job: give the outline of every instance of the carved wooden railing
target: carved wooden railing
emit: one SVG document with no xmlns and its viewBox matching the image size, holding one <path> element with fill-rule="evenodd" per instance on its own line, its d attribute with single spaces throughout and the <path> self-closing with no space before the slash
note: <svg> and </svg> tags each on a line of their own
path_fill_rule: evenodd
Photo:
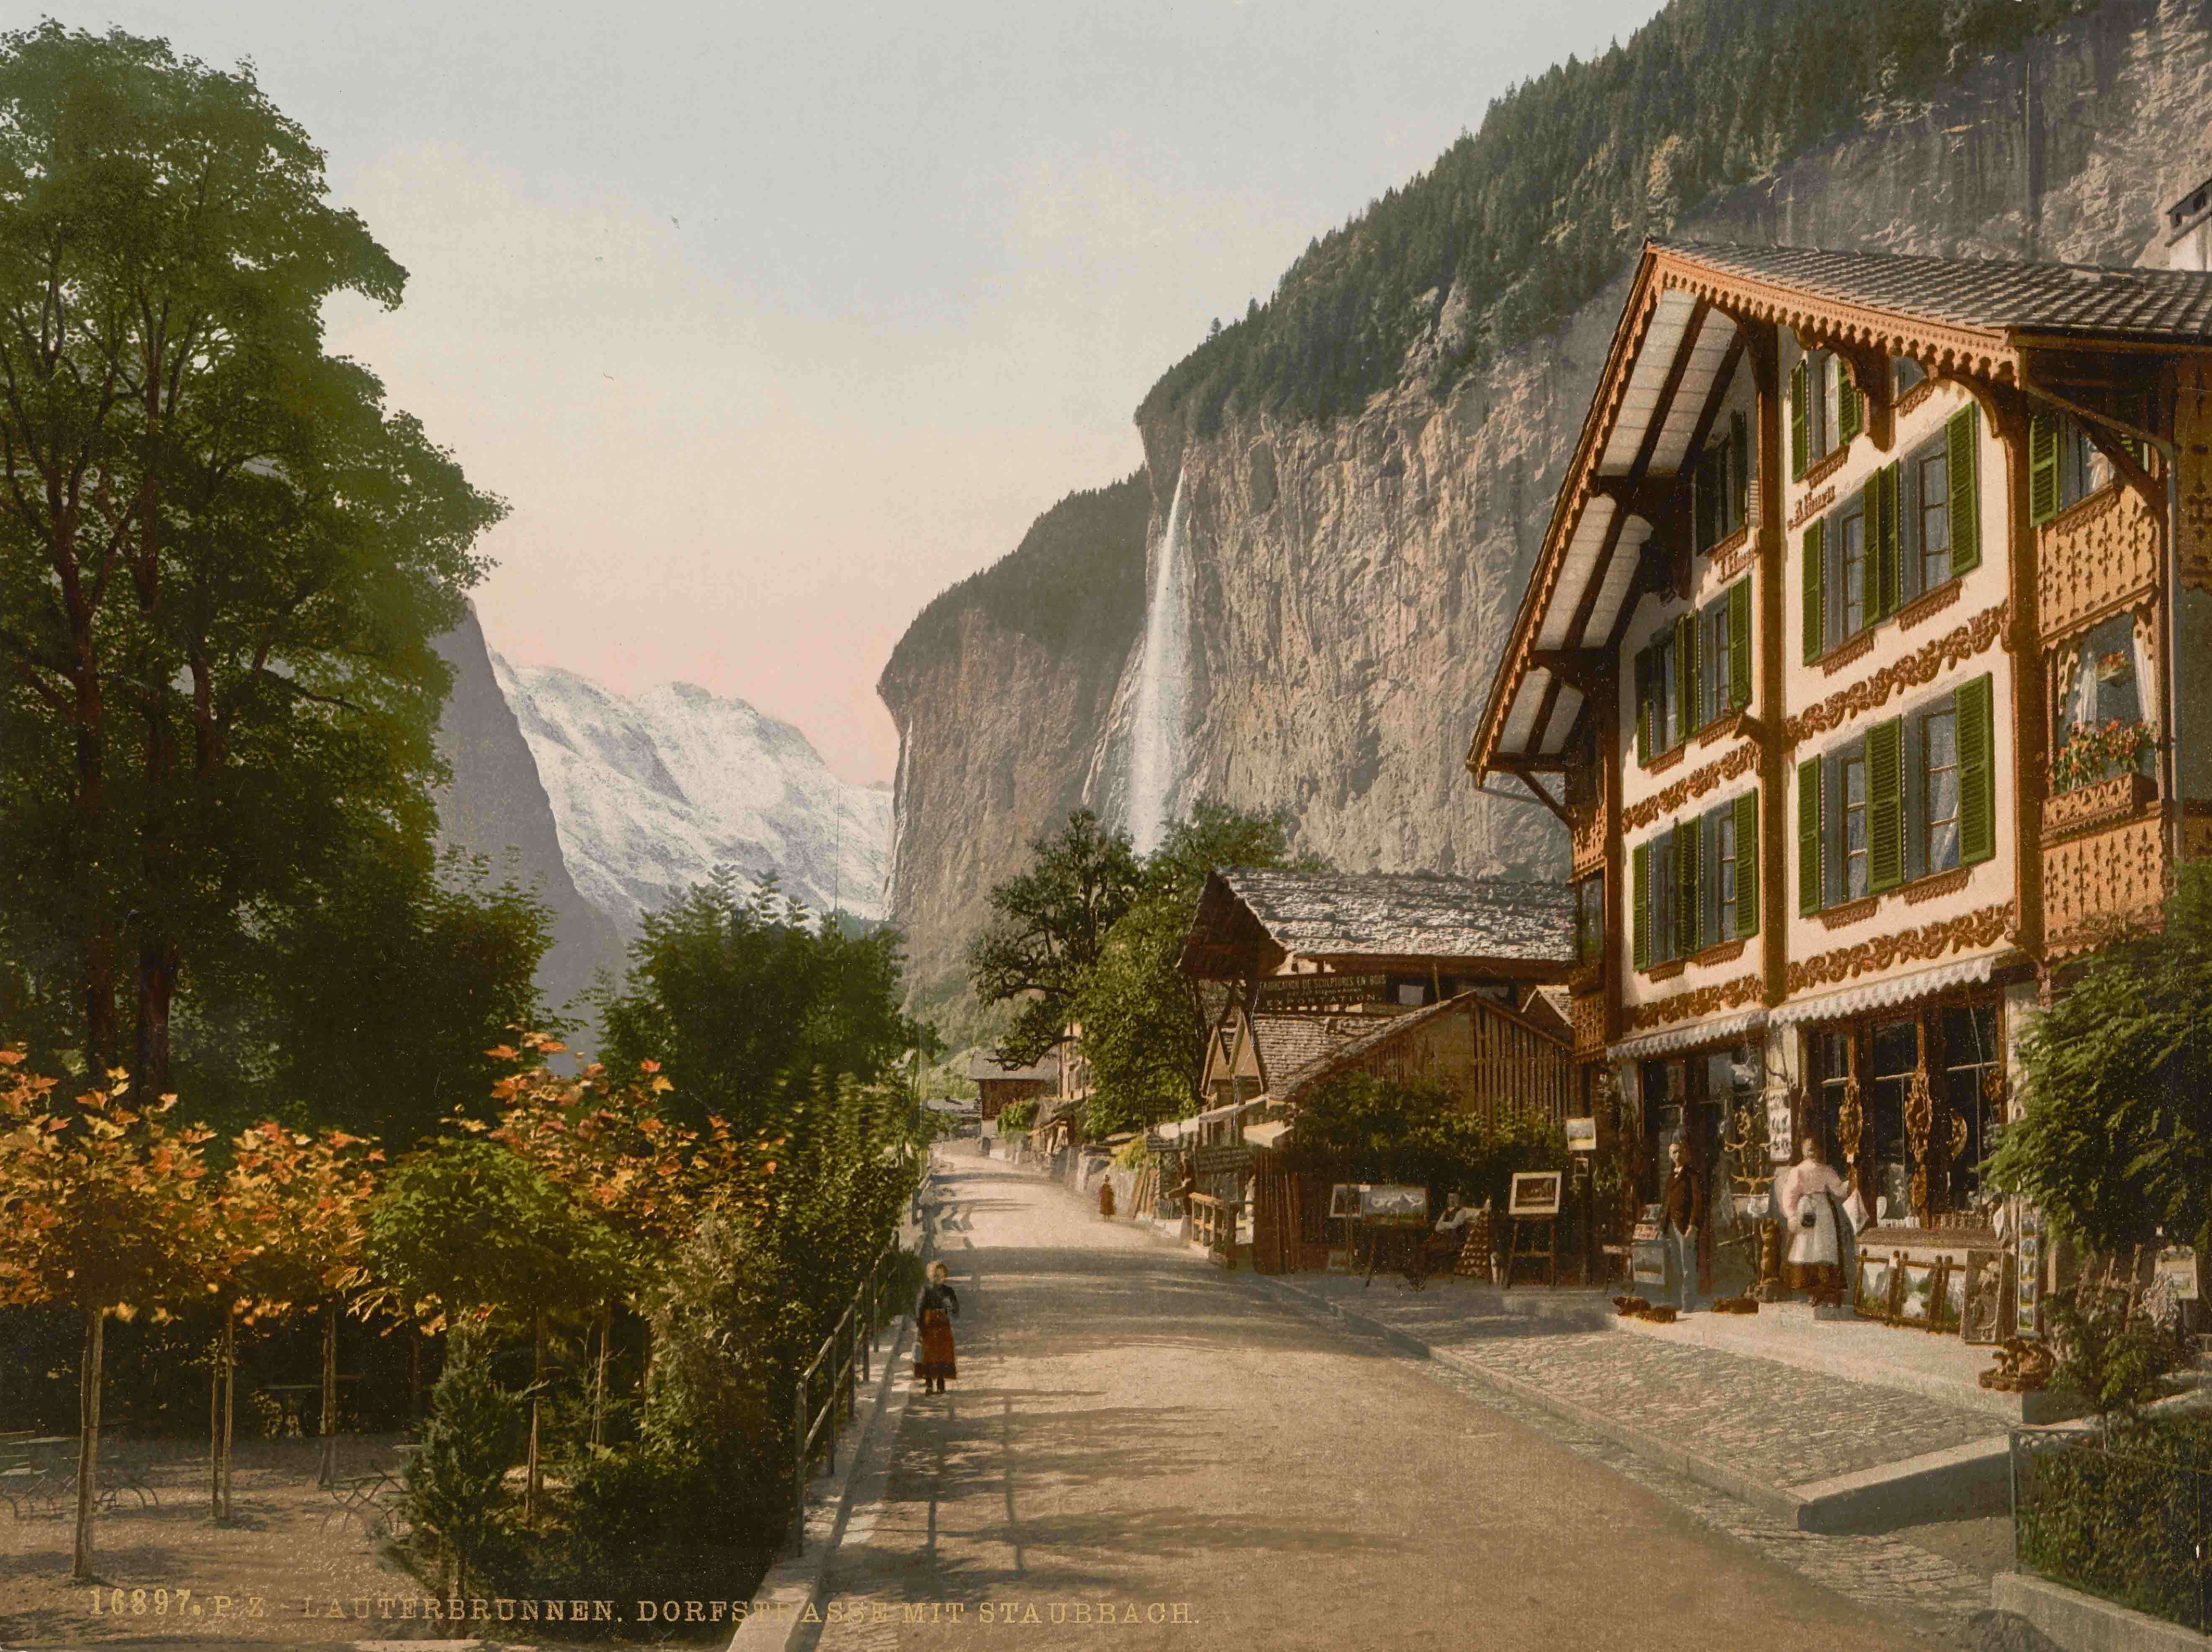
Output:
<svg viewBox="0 0 2212 1652">
<path fill-rule="evenodd" d="M 2165 896 L 2167 868 L 2163 818 L 2154 809 L 2098 829 L 2082 830 L 2045 847 L 2043 853 L 2043 890 L 2046 950 L 2053 958 L 2087 950 L 2114 922 L 2144 922 L 2155 918 Z M 2098 789 L 2091 787 L 2051 800 L 2054 805 Z"/>
<path fill-rule="evenodd" d="M 1572 875 L 1577 878 L 1589 876 L 1604 868 L 1606 831 L 1604 809 L 1596 804 L 1577 805 L 1570 810 Z"/>
<path fill-rule="evenodd" d="M 2039 531 L 2038 538 L 2039 611 L 2044 639 L 2050 642 L 2156 591 L 2159 585 L 2159 523 L 2135 489 L 2115 485 L 2094 493 L 2064 511 Z"/>
</svg>

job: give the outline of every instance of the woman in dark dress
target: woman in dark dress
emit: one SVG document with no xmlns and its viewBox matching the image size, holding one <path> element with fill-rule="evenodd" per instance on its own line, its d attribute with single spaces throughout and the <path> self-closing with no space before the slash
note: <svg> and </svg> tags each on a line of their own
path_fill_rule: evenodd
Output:
<svg viewBox="0 0 2212 1652">
<path fill-rule="evenodd" d="M 960 1310 L 957 1294 L 949 1285 L 949 1268 L 941 1261 L 931 1266 L 928 1283 L 921 1293 L 915 1313 L 921 1339 L 915 1371 L 924 1382 L 926 1392 L 944 1392 L 946 1380 L 957 1376 L 956 1351 L 950 1321 Z"/>
</svg>

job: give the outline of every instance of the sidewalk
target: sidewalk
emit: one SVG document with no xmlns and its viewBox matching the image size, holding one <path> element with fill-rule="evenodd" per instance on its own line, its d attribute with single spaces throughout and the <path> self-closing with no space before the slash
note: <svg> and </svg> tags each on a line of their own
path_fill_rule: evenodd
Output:
<svg viewBox="0 0 2212 1652">
<path fill-rule="evenodd" d="M 1327 1310 L 1573 1423 L 1805 1530 L 1845 1530 L 1996 1509 L 2006 1493 L 2007 1422 L 1999 1416 L 1905 1388 L 1803 1368 L 1694 1339 L 1705 1314 L 1689 1317 L 1676 1337 L 1637 1334 L 1617 1326 L 1609 1302 L 1597 1291 L 1513 1290 L 1451 1279 L 1414 1292 L 1400 1281 L 1304 1274 L 1254 1278 L 1265 1289 Z"/>
</svg>

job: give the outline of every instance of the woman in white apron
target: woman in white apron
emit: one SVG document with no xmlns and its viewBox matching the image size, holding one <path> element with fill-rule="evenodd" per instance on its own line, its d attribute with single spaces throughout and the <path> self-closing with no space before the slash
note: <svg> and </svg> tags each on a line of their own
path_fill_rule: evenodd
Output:
<svg viewBox="0 0 2212 1652">
<path fill-rule="evenodd" d="M 1801 1158 L 1778 1184 L 1778 1200 L 1789 1236 L 1784 1270 L 1785 1284 L 1808 1292 L 1815 1304 L 1842 1303 L 1852 1274 L 1857 1217 L 1863 1207 L 1849 1184 L 1824 1162 L 1818 1140 L 1808 1137 L 1802 1141 Z"/>
</svg>

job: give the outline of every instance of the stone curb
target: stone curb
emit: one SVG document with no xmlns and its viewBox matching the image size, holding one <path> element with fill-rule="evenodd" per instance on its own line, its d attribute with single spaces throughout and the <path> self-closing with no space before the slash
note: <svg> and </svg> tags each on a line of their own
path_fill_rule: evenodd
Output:
<svg viewBox="0 0 2212 1652">
<path fill-rule="evenodd" d="M 1998 1573 L 1992 1580 L 1993 1607 L 2024 1619 L 2067 1652 L 2204 1652 L 2212 1647 L 2212 1638 L 2035 1576 L 2016 1573 Z"/>
<path fill-rule="evenodd" d="M 1269 1292 L 1329 1314 L 1358 1332 L 1375 1336 L 1414 1357 L 1436 1359 L 1477 1382 L 1545 1410 L 1702 1485 L 1716 1490 L 1800 1530 L 1832 1533 L 1872 1520 L 1954 1510 L 1966 1497 L 2007 1484 L 2007 1442 L 1939 1452 L 1823 1482 L 1793 1487 L 1771 1485 L 1543 1388 L 1440 1351 L 1411 1334 L 1273 1276 L 1252 1275 L 1254 1282 Z"/>
</svg>

